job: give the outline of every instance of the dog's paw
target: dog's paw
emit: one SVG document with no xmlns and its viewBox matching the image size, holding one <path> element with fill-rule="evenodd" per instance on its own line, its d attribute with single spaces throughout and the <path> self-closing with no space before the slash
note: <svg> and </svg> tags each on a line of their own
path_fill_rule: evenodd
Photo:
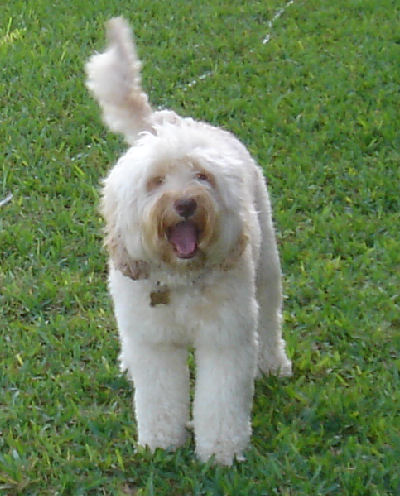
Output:
<svg viewBox="0 0 400 496">
<path fill-rule="evenodd" d="M 264 353 L 260 355 L 259 359 L 258 368 L 258 376 L 261 376 L 261 374 L 269 375 L 273 375 L 281 377 L 288 377 L 292 375 L 292 366 L 291 362 L 286 355 L 284 351 L 279 352 L 281 353 L 273 354 L 268 354 Z"/>
<path fill-rule="evenodd" d="M 144 434 L 139 432 L 138 445 L 145 448 L 149 448 L 151 452 L 154 452 L 157 448 L 161 448 L 165 450 L 174 451 L 185 444 L 187 437 L 186 431 L 182 430 L 175 432 L 160 429 L 160 430 L 155 432 Z"/>
<path fill-rule="evenodd" d="M 196 447 L 196 453 L 201 462 L 205 463 L 211 461 L 213 463 L 225 466 L 231 466 L 235 460 L 241 462 L 245 460 L 245 458 L 243 455 L 242 450 L 236 448 L 229 443 L 225 444 L 220 442 L 218 445 L 213 448 Z"/>
</svg>

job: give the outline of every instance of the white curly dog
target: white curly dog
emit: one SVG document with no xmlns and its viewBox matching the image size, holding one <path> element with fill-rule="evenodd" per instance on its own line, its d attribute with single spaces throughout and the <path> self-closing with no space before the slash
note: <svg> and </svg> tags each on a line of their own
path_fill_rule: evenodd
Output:
<svg viewBox="0 0 400 496">
<path fill-rule="evenodd" d="M 106 223 L 106 244 L 110 257 L 109 283 L 121 340 L 121 363 L 135 384 L 134 402 L 138 427 L 138 444 L 151 448 L 176 448 L 185 442 L 190 413 L 189 391 L 188 348 L 195 350 L 196 376 L 193 421 L 197 455 L 204 462 L 214 455 L 216 462 L 228 465 L 236 458 L 241 459 L 251 434 L 250 419 L 254 379 L 258 371 L 286 376 L 291 374 L 291 364 L 286 354 L 281 332 L 281 271 L 271 216 L 271 208 L 262 172 L 243 145 L 230 133 L 190 118 L 183 118 L 170 111 L 153 111 L 140 85 L 140 65 L 127 23 L 121 17 L 108 21 L 108 47 L 104 53 L 93 55 L 87 64 L 87 85 L 102 107 L 105 122 L 111 130 L 122 133 L 130 147 L 113 168 L 104 182 L 102 209 Z"/>
</svg>

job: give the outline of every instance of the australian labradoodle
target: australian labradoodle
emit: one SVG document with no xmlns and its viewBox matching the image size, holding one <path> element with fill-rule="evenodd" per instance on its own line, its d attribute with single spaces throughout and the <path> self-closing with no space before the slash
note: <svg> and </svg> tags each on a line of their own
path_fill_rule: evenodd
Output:
<svg viewBox="0 0 400 496">
<path fill-rule="evenodd" d="M 106 224 L 106 245 L 110 258 L 109 283 L 120 335 L 122 368 L 127 369 L 135 387 L 134 402 L 138 427 L 138 444 L 151 448 L 176 448 L 185 442 L 189 413 L 189 374 L 187 362 L 188 348 L 195 350 L 196 376 L 193 422 L 197 455 L 204 461 L 214 455 L 218 463 L 231 464 L 235 457 L 239 459 L 249 442 L 251 431 L 250 419 L 254 378 L 258 372 L 290 376 L 291 368 L 281 333 L 281 273 L 268 195 L 262 171 L 245 148 L 232 134 L 204 123 L 181 117 L 171 111 L 153 111 L 140 84 L 140 65 L 127 23 L 120 17 L 108 22 L 108 46 L 104 53 L 94 55 L 87 64 L 87 85 L 101 106 L 105 121 L 111 130 L 122 133 L 130 147 L 113 168 L 104 182 L 102 208 Z"/>
</svg>

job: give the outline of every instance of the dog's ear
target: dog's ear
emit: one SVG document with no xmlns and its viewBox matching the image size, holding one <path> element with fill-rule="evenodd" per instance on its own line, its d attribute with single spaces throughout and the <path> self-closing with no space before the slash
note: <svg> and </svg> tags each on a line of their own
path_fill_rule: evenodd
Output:
<svg viewBox="0 0 400 496">
<path fill-rule="evenodd" d="M 122 249 L 112 255 L 111 258 L 115 269 L 120 271 L 124 276 L 128 277 L 133 280 L 139 280 L 148 279 L 149 275 L 149 267 L 147 262 L 140 260 L 135 260 L 130 258 L 126 250 Z"/>
<path fill-rule="evenodd" d="M 106 182 L 103 191 L 103 196 L 101 204 L 101 211 L 106 222 L 105 235 L 106 233 L 104 244 L 110 256 L 113 265 L 115 269 L 120 271 L 125 276 L 133 280 L 146 279 L 149 277 L 149 265 L 145 261 L 133 259 L 129 254 L 126 248 L 119 230 L 117 219 L 118 206 L 116 196 L 110 183 Z"/>
<path fill-rule="evenodd" d="M 149 266 L 147 262 L 133 259 L 128 253 L 119 236 L 109 232 L 108 233 L 105 240 L 105 245 L 109 253 L 114 268 L 119 271 L 125 276 L 130 278 L 133 280 L 147 279 L 149 276 Z"/>
<path fill-rule="evenodd" d="M 227 257 L 223 262 L 221 268 L 226 271 L 233 267 L 238 260 L 239 260 L 248 244 L 249 240 L 248 233 L 242 232 L 239 237 L 237 242 Z"/>
</svg>

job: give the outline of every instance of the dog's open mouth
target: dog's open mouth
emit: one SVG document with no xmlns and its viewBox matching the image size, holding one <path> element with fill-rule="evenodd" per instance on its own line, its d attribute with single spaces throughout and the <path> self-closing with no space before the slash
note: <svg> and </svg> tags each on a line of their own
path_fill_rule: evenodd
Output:
<svg viewBox="0 0 400 496">
<path fill-rule="evenodd" d="M 183 259 L 187 259 L 191 258 L 196 254 L 198 245 L 198 232 L 196 226 L 193 222 L 189 221 L 183 221 L 170 228 L 168 232 L 168 240 L 173 246 L 177 256 Z"/>
</svg>

